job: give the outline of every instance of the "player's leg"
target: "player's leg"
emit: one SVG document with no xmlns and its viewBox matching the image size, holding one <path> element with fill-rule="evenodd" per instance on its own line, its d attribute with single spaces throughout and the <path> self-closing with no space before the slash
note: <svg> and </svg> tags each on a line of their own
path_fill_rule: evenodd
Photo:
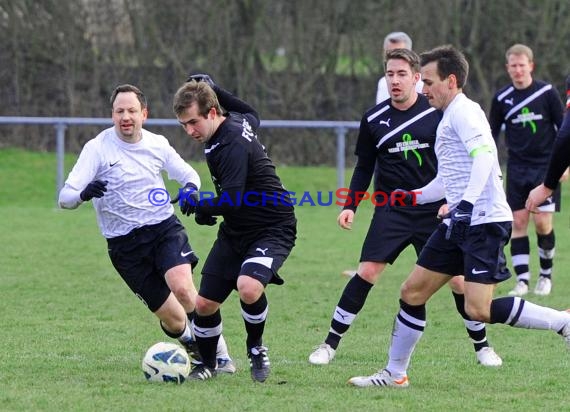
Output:
<svg viewBox="0 0 570 412">
<path fill-rule="evenodd" d="M 261 233 L 249 244 L 243 260 L 237 281 L 237 285 L 245 328 L 247 333 L 246 344 L 248 357 L 250 361 L 250 369 L 252 380 L 259 382 L 264 382 L 270 374 L 270 364 L 267 347 L 263 341 L 263 336 L 268 313 L 268 303 L 264 288 L 270 283 L 280 285 L 285 283 L 277 273 L 289 255 L 294 245 L 296 229 L 293 225 L 285 225 L 280 227 L 271 227 Z"/>
<path fill-rule="evenodd" d="M 193 328 L 194 335 L 201 355 L 203 364 L 195 367 L 191 373 L 190 378 L 204 380 L 216 375 L 216 366 L 218 366 L 218 349 L 223 327 L 221 314 L 219 308 L 235 288 L 235 277 L 239 271 L 240 263 L 239 257 L 232 249 L 224 237 L 219 236 L 212 248 L 203 266 L 199 293 L 196 299 L 196 307 Z"/>
<path fill-rule="evenodd" d="M 323 342 L 309 356 L 309 363 L 320 365 L 328 364 L 334 357 L 343 335 L 347 332 L 364 305 L 370 290 L 377 281 L 387 264 L 392 264 L 403 250 L 410 244 L 415 230 L 414 224 L 418 219 L 415 215 L 404 213 L 395 208 L 389 208 L 378 206 L 374 209 L 374 214 L 361 250 L 360 263 L 356 274 L 347 283 L 333 312 L 328 334 Z M 434 214 L 431 214 L 431 220 L 435 221 Z M 433 223 L 429 227 L 433 232 Z"/>
<path fill-rule="evenodd" d="M 161 225 L 160 236 L 156 236 L 160 240 L 153 250 L 156 267 L 165 270 L 165 279 L 168 286 L 178 300 L 185 309 L 191 330 L 195 312 L 194 312 L 197 293 L 192 276 L 192 268 L 198 263 L 198 258 L 191 248 L 187 234 L 183 226 L 177 218 L 171 218 Z M 225 340 L 222 336 L 218 341 L 217 353 L 218 365 L 218 372 L 235 373 L 235 366 L 229 355 Z M 201 360 L 195 340 L 184 340 L 184 345 L 193 358 L 197 361 Z"/>
<path fill-rule="evenodd" d="M 459 312 L 463 319 L 468 335 L 473 343 L 477 358 L 477 362 L 484 366 L 498 366 L 502 365 L 502 360 L 490 346 L 487 340 L 485 323 L 477 321 L 473 321 L 467 314 L 465 310 L 464 281 L 464 276 L 455 276 L 450 280 L 449 285 L 452 291 L 457 311 Z"/>
<path fill-rule="evenodd" d="M 530 329 L 551 330 L 559 334 L 565 339 L 566 345 L 570 350 L 570 313 L 566 311 L 560 311 L 547 307 L 534 304 L 519 297 L 501 297 L 492 299 L 493 290 L 494 286 L 489 284 L 481 284 L 469 282 L 465 282 L 466 300 L 466 311 L 474 319 L 489 323 L 502 323 L 512 327 Z"/>
<path fill-rule="evenodd" d="M 389 352 L 389 359 L 386 368 L 373 375 L 353 377 L 348 382 L 353 385 L 361 387 L 368 386 L 381 386 L 404 387 L 408 386 L 407 370 L 415 347 L 423 334 L 426 323 L 426 313 L 425 304 L 432 295 L 449 281 L 449 276 L 428 270 L 417 264 L 402 286 L 400 297 L 400 309 L 394 321 Z"/>
<path fill-rule="evenodd" d="M 336 306 L 333 313 L 328 334 L 324 342 L 315 349 L 309 357 L 309 363 L 317 365 L 322 365 L 327 364 L 334 358 L 336 351 L 343 336 L 348 330 L 365 303 L 369 292 L 380 276 L 386 266 L 386 263 L 372 262 L 361 262 L 358 267 L 356 275 L 351 278 L 346 285 Z"/>
<path fill-rule="evenodd" d="M 190 348 L 192 341 L 192 335 L 185 309 L 170 290 L 163 276 L 164 271 L 155 269 L 161 265 L 162 260 L 147 259 L 149 256 L 153 256 L 161 230 L 167 230 L 170 221 L 166 221 L 153 231 L 144 230 L 108 240 L 108 252 L 113 265 L 127 285 L 140 300 L 144 302 L 145 306 L 159 318 L 161 327 L 166 335 L 178 341 L 189 350 L 190 355 L 196 355 L 198 350 L 194 347 Z M 171 267 L 183 263 L 189 271 L 188 260 L 170 262 L 165 256 L 166 267 Z"/>
<path fill-rule="evenodd" d="M 515 327 L 531 329 L 550 329 L 562 335 L 570 349 L 570 313 L 533 304 L 518 297 L 502 297 L 493 299 L 493 293 L 495 284 L 508 278 L 503 251 L 503 246 L 508 240 L 510 224 L 506 223 L 490 223 L 471 227 L 468 238 L 463 246 L 465 254 L 465 306 L 467 314 L 474 320 L 491 323 L 502 323 Z"/>
<path fill-rule="evenodd" d="M 540 267 L 540 273 L 534 291 L 535 294 L 544 296 L 550 294 L 552 286 L 552 277 L 553 261 L 555 254 L 555 235 L 553 225 L 553 212 L 545 212 L 533 215 L 536 230 Z"/>
<path fill-rule="evenodd" d="M 513 211 L 513 224 L 512 235 L 510 244 L 512 264 L 516 275 L 516 282 L 515 286 L 509 293 L 510 296 L 522 296 L 528 293 L 529 284 L 531 276 L 529 267 L 530 251 L 530 247 L 529 238 L 527 233 L 527 229 L 529 221 L 529 211 L 523 208 L 518 210 Z"/>
<path fill-rule="evenodd" d="M 185 309 L 180 303 L 173 293 L 170 293 L 164 303 L 153 313 L 159 318 L 161 327 L 164 333 L 171 338 L 176 339 L 182 344 L 190 356 L 195 359 L 200 359 L 199 351 L 192 334 L 191 325 L 186 313 Z"/>
<path fill-rule="evenodd" d="M 247 354 L 250 361 L 251 375 L 255 381 L 264 382 L 270 374 L 270 365 L 267 347 L 263 345 L 263 337 L 268 311 L 268 303 L 266 295 L 264 292 L 266 286 L 259 280 L 247 275 L 242 275 L 238 277 L 237 285 L 245 328 L 247 336 L 246 341 Z M 257 269 L 251 273 L 260 273 Z"/>
<path fill-rule="evenodd" d="M 530 245 L 527 230 L 529 222 L 529 213 L 525 206 L 526 198 L 530 189 L 535 187 L 542 179 L 537 183 L 533 185 L 534 181 L 533 171 L 526 167 L 515 165 L 508 161 L 507 168 L 507 173 L 506 196 L 509 206 L 513 212 L 513 219 L 510 249 L 513 269 L 516 275 L 516 282 L 514 288 L 508 292 L 509 296 L 522 296 L 528 293 L 531 275 L 529 269 Z"/>
</svg>

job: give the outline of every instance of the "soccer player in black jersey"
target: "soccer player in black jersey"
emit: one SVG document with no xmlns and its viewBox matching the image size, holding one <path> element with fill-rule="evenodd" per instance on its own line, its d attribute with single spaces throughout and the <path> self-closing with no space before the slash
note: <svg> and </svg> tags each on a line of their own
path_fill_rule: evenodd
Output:
<svg viewBox="0 0 570 412">
<path fill-rule="evenodd" d="M 538 186 L 531 191 L 526 202 L 526 208 L 532 212 L 538 212 L 537 207 L 553 194 L 560 180 L 570 165 L 570 76 L 568 76 L 566 82 L 567 97 L 566 108 L 566 113 L 564 117 L 562 125 L 557 135 L 552 152 L 545 178 L 543 183 Z"/>
<path fill-rule="evenodd" d="M 408 49 L 395 49 L 387 52 L 385 67 L 387 83 L 391 99 L 375 106 L 367 111 L 362 118 L 355 153 L 358 158 L 350 185 L 350 200 L 338 217 L 338 224 L 345 229 L 350 230 L 358 204 L 356 192 L 365 192 L 375 174 L 374 190 L 387 194 L 422 187 L 435 178 L 437 171 L 437 163 L 434 147 L 436 130 L 441 118 L 441 112 L 431 107 L 425 97 L 416 92 L 415 86 L 420 77 L 420 62 L 417 54 Z M 363 245 L 357 272 L 348 282 L 333 313 L 330 329 L 325 341 L 314 350 L 309 357 L 309 362 L 318 365 L 328 364 L 334 357 L 343 334 L 347 331 L 364 304 L 370 290 L 377 281 L 387 265 L 392 264 L 407 246 L 413 245 L 418 255 L 429 237 L 438 225 L 437 215 L 442 205 L 441 201 L 427 204 L 398 206 L 396 197 L 392 199 L 394 206 L 386 205 L 382 196 L 376 199 L 376 205 L 368 233 Z M 456 276 L 450 283 L 457 308 L 464 320 L 468 333 L 474 344 L 478 362 L 486 366 L 499 366 L 503 361 L 487 343 L 485 323 L 470 321 L 464 309 L 463 276 Z"/>
<path fill-rule="evenodd" d="M 177 118 L 189 136 L 204 144 L 206 161 L 218 196 L 213 199 L 202 199 L 196 203 L 196 195 L 181 200 L 181 209 L 186 215 L 194 212 L 197 224 L 213 225 L 217 216 L 223 217 L 216 240 L 203 267 L 194 322 L 194 331 L 203 363 L 195 367 L 190 375 L 191 379 L 206 380 L 216 375 L 216 346 L 222 331 L 221 305 L 235 288 L 239 293 L 242 315 L 245 323 L 247 355 L 250 360 L 251 376 L 254 381 L 264 382 L 269 375 L 270 367 L 267 349 L 262 340 L 269 305 L 264 290 L 269 283 L 281 285 L 284 281 L 277 273 L 294 246 L 296 237 L 296 220 L 292 203 L 261 143 L 257 139 L 256 131 L 260 123 L 259 115 L 250 105 L 213 83 L 208 75 L 193 75 L 175 94 L 173 108 Z"/>
<path fill-rule="evenodd" d="M 509 205 L 512 209 L 514 218 L 511 242 L 511 252 L 513 267 L 517 277 L 517 282 L 513 290 L 508 293 L 512 296 L 522 296 L 528 293 L 530 280 L 529 263 L 530 246 L 527 229 L 531 215 L 524 207 L 529 191 L 542 182 L 557 132 L 562 123 L 563 109 L 560 97 L 553 85 L 532 78 L 534 66 L 532 50 L 525 45 L 515 44 L 506 51 L 506 69 L 513 83 L 500 89 L 493 98 L 489 118 L 490 124 L 495 141 L 499 139 L 502 125 L 505 124 L 505 134 L 508 151 L 506 192 Z M 553 228 L 553 213 L 560 205 L 560 189 L 556 189 L 553 194 L 540 208 L 543 213 L 532 215 L 535 227 L 540 260 L 540 275 L 533 293 L 540 295 L 550 295 L 552 284 L 551 280 L 555 245 L 555 236 Z"/>
</svg>

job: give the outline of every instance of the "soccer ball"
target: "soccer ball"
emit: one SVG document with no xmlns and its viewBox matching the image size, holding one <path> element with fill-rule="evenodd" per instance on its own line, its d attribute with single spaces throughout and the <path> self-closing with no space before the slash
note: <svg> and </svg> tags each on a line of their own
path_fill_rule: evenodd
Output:
<svg viewBox="0 0 570 412">
<path fill-rule="evenodd" d="M 173 382 L 179 384 L 184 382 L 190 373 L 191 363 L 187 352 L 180 346 L 174 343 L 166 342 L 158 342 L 148 349 L 142 361 L 142 370 L 147 380 L 153 382 Z"/>
</svg>

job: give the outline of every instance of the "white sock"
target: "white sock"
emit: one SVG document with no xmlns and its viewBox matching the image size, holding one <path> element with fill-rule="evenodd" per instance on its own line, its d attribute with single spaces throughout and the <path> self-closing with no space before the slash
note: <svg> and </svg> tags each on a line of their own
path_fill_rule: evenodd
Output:
<svg viewBox="0 0 570 412">
<path fill-rule="evenodd" d="M 506 324 L 511 324 L 512 319 L 519 310 L 522 304 L 522 310 L 517 321 L 511 326 L 521 328 L 551 330 L 558 332 L 570 321 L 570 313 L 553 309 L 548 307 L 540 306 L 525 300 L 518 298 L 514 300 L 513 308 Z"/>
<path fill-rule="evenodd" d="M 230 359 L 226 342 L 222 334 L 219 337 L 216 356 L 217 358 Z"/>
<path fill-rule="evenodd" d="M 401 309 L 395 320 L 392 335 L 391 343 L 389 351 L 389 360 L 386 369 L 391 373 L 393 377 L 398 377 L 405 376 L 414 350 L 417 343 L 421 337 L 426 324 L 426 320 L 420 320 L 412 317 Z M 402 320 L 405 320 L 415 326 L 415 328 L 406 325 Z"/>
</svg>

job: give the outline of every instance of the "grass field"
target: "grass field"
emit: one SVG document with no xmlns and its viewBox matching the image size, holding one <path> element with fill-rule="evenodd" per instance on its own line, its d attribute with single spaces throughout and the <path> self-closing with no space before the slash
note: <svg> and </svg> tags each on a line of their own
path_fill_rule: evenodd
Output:
<svg viewBox="0 0 570 412">
<path fill-rule="evenodd" d="M 224 334 L 239 369 L 236 375 L 205 382 L 191 382 L 178 386 L 146 383 L 139 365 L 146 349 L 157 341 L 166 340 L 156 320 L 130 292 L 113 269 L 106 252 L 106 244 L 98 230 L 91 204 L 71 212 L 55 209 L 55 155 L 6 149 L 0 151 L 0 245 L 0 310 L 2 321 L 0 345 L 0 411 L 351 411 L 484 411 L 569 411 L 570 357 L 561 338 L 552 332 L 523 330 L 494 325 L 488 327 L 490 341 L 505 362 L 501 368 L 489 369 L 477 365 L 472 348 L 448 290 L 444 289 L 428 304 L 428 326 L 414 356 L 409 373 L 411 385 L 407 390 L 352 388 L 345 383 L 350 376 L 369 374 L 384 366 L 393 318 L 398 308 L 398 288 L 413 265 L 414 255 L 410 249 L 390 268 L 370 294 L 365 307 L 342 342 L 334 362 L 324 368 L 308 364 L 307 355 L 327 334 L 331 313 L 347 280 L 339 274 L 344 269 L 355 267 L 372 208 L 359 209 L 352 232 L 341 231 L 335 224 L 338 207 L 297 207 L 299 235 L 297 245 L 281 272 L 286 281 L 283 287 L 270 286 L 267 291 L 270 307 L 265 342 L 269 348 L 273 373 L 264 385 L 251 382 L 245 354 L 244 330 L 235 293 L 223 306 Z M 556 216 L 557 250 L 553 293 L 547 297 L 528 296 L 531 301 L 560 309 L 569 307 L 570 276 L 569 191 L 565 186 L 564 211 Z M 334 168 L 283 168 L 278 170 L 289 190 L 297 191 L 335 190 L 336 175 Z M 215 229 L 195 225 L 192 219 L 183 217 L 193 246 L 203 259 L 215 237 Z M 207 188 L 211 188 L 205 164 L 196 164 Z M 535 237 L 531 234 L 533 274 L 537 272 Z M 510 281 L 499 287 L 496 294 L 505 294 L 514 284 Z M 67 158 L 67 173 L 76 158 Z"/>
</svg>

